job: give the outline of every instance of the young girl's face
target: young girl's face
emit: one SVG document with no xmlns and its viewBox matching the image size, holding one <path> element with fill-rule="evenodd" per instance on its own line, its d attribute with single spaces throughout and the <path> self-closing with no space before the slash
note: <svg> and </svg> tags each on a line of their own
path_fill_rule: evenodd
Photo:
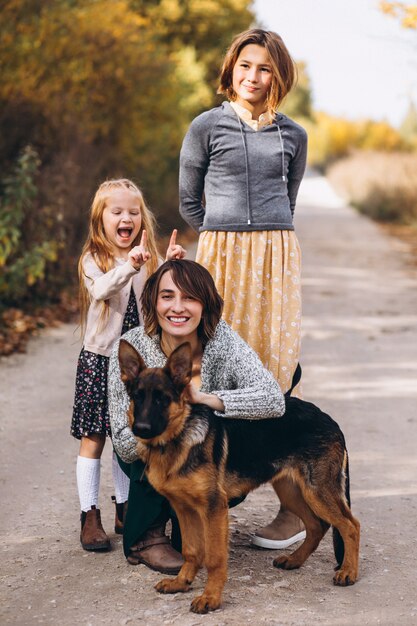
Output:
<svg viewBox="0 0 417 626">
<path fill-rule="evenodd" d="M 249 44 L 242 49 L 236 62 L 233 69 L 232 83 L 233 89 L 236 94 L 236 102 L 251 111 L 264 107 L 266 103 L 268 92 L 272 82 L 272 68 L 268 53 L 266 49 L 256 44 Z"/>
<path fill-rule="evenodd" d="M 140 230 L 142 223 L 141 207 L 139 197 L 127 189 L 115 189 L 111 191 L 104 208 L 102 217 L 103 225 L 106 237 L 113 248 L 115 256 L 119 256 L 126 258 L 131 247 Z"/>
</svg>

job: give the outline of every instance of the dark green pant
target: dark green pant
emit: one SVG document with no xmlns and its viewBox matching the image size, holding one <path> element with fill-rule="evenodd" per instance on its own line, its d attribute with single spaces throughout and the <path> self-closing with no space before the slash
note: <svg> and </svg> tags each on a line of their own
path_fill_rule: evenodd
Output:
<svg viewBox="0 0 417 626">
<path fill-rule="evenodd" d="M 127 512 L 124 522 L 123 541 L 124 556 L 128 556 L 131 547 L 137 543 L 145 532 L 153 523 L 157 518 L 165 516 L 167 521 L 171 514 L 171 509 L 168 501 L 153 488 L 148 481 L 144 473 L 145 465 L 139 460 L 130 464 L 126 463 L 117 455 L 118 462 L 121 468 L 130 479 L 130 483 Z"/>
<path fill-rule="evenodd" d="M 116 453 L 117 458 L 120 466 L 124 472 L 130 479 L 127 513 L 124 521 L 123 542 L 124 555 L 127 557 L 132 546 L 136 544 L 151 525 L 159 518 L 168 520 L 171 517 L 176 517 L 174 512 L 171 508 L 167 499 L 160 495 L 149 483 L 144 473 L 145 465 L 142 461 L 136 461 L 130 464 L 123 462 Z M 245 496 L 229 501 L 229 508 L 234 507 L 245 499 Z"/>
</svg>

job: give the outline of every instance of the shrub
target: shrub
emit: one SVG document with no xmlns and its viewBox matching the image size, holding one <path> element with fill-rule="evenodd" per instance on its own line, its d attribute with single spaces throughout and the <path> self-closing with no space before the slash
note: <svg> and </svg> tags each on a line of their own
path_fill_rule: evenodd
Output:
<svg viewBox="0 0 417 626">
<path fill-rule="evenodd" d="M 358 152 L 332 165 L 327 172 L 329 179 L 353 206 L 357 207 L 359 211 L 379 221 L 411 225 L 417 225 L 417 154 L 365 152 Z"/>
<path fill-rule="evenodd" d="M 37 284 L 44 279 L 48 263 L 52 263 L 57 261 L 59 243 L 51 236 L 54 225 L 46 211 L 42 211 L 36 203 L 37 194 L 36 179 L 39 163 L 38 154 L 30 147 L 26 147 L 19 157 L 11 175 L 3 180 L 3 193 L 0 199 L 0 296 L 2 308 L 19 304 L 29 298 Z"/>
</svg>

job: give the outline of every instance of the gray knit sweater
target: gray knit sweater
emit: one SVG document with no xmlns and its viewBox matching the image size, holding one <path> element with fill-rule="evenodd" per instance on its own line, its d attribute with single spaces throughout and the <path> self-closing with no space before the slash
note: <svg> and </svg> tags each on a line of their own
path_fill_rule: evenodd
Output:
<svg viewBox="0 0 417 626">
<path fill-rule="evenodd" d="M 220 321 L 213 337 L 204 348 L 201 371 L 201 391 L 216 394 L 224 403 L 225 411 L 216 413 L 225 418 L 234 418 L 257 419 L 281 416 L 285 410 L 284 398 L 279 386 L 269 371 L 265 369 L 256 354 L 224 321 Z M 109 406 L 113 445 L 122 459 L 127 462 L 133 462 L 139 458 L 136 449 L 137 441 L 128 425 L 127 412 L 129 405 L 129 400 L 124 384 L 121 380 L 118 358 L 119 340 L 113 348 L 109 366 L 108 382 Z M 166 356 L 161 350 L 158 336 L 150 337 L 144 331 L 143 327 L 138 327 L 131 330 L 123 336 L 140 354 L 148 367 L 163 367 L 166 362 Z"/>
<path fill-rule="evenodd" d="M 305 130 L 285 115 L 277 113 L 274 122 L 256 131 L 243 122 L 227 101 L 220 106 L 207 111 L 193 120 L 183 142 L 180 157 L 180 177 L 179 181 L 180 213 L 187 223 L 197 230 L 249 231 L 264 230 L 293 230 L 292 218 L 299 186 L 305 171 L 307 147 L 307 136 Z"/>
</svg>

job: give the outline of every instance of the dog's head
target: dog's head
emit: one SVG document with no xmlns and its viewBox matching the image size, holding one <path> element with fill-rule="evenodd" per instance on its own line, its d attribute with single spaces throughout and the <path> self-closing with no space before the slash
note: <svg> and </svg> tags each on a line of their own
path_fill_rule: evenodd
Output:
<svg viewBox="0 0 417 626">
<path fill-rule="evenodd" d="M 121 338 L 119 346 L 119 360 L 122 380 L 125 384 L 127 392 L 132 402 L 131 427 L 134 435 L 156 445 L 164 444 L 178 434 L 188 414 L 187 406 L 183 397 L 183 391 L 191 379 L 192 363 L 190 343 L 184 343 L 172 352 L 164 368 L 147 368 L 142 358 L 131 344 Z"/>
</svg>

